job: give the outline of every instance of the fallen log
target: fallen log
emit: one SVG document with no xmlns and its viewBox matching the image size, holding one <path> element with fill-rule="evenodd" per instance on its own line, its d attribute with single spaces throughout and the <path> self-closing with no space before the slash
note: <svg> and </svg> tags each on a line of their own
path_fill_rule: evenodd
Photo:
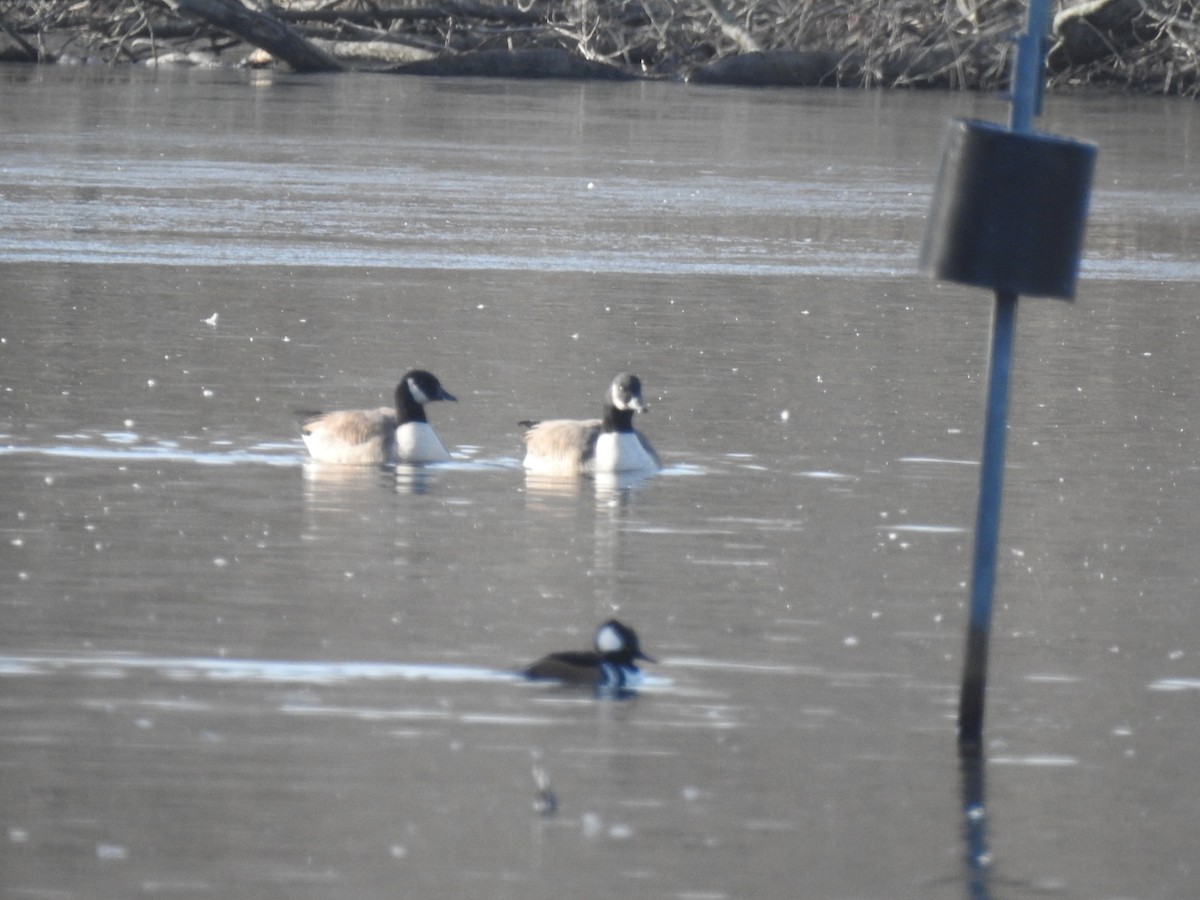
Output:
<svg viewBox="0 0 1200 900">
<path fill-rule="evenodd" d="M 18 32 L 7 23 L 4 19 L 0 17 L 0 62 L 13 62 L 36 63 L 42 61 L 42 55 L 38 49 L 23 39 Z"/>
<path fill-rule="evenodd" d="M 1063 10 L 1054 18 L 1053 31 L 1059 40 L 1047 56 L 1047 66 L 1051 73 L 1061 72 L 1073 66 L 1082 66 L 1120 54 L 1132 48 L 1155 39 L 1159 32 L 1147 15 L 1143 0 L 1093 0 Z"/>
<path fill-rule="evenodd" d="M 342 71 L 343 67 L 333 56 L 304 39 L 286 24 L 268 14 L 248 8 L 236 0 L 168 0 L 175 9 L 182 13 L 205 21 L 221 30 L 225 31 L 287 63 L 295 72 L 306 73 Z"/>
<path fill-rule="evenodd" d="M 397 66 L 386 70 L 398 74 L 437 76 L 490 77 L 533 79 L 614 80 L 634 80 L 635 75 L 602 62 L 588 60 L 562 50 L 552 49 L 534 49 L 530 50 L 487 50 L 442 56 Z"/>
<path fill-rule="evenodd" d="M 445 19 L 453 17 L 467 20 L 497 21 L 516 26 L 538 25 L 544 22 L 544 16 L 512 6 L 475 3 L 447 1 L 429 6 L 409 6 L 401 7 L 370 4 L 366 9 L 352 9 L 332 8 L 327 9 L 283 8 L 276 10 L 276 14 L 281 20 L 289 22 L 319 22 L 332 23 L 347 21 L 360 24 L 372 22 L 407 22 Z"/>
<path fill-rule="evenodd" d="M 393 67 L 409 63 L 435 58 L 436 54 L 429 50 L 391 41 L 373 40 L 351 41 L 329 41 L 313 38 L 311 43 L 339 61 L 345 67 L 357 70 L 372 70 L 387 71 Z"/>
<path fill-rule="evenodd" d="M 826 51 L 765 51 L 727 57 L 693 70 L 687 80 L 697 83 L 748 86 L 792 86 L 811 87 L 836 85 L 840 60 L 837 54 Z"/>
</svg>

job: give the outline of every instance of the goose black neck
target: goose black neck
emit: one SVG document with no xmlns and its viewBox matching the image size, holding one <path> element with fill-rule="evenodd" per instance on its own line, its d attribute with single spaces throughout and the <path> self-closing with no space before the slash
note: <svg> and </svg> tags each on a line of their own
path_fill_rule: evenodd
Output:
<svg viewBox="0 0 1200 900">
<path fill-rule="evenodd" d="M 633 423 L 634 409 L 620 410 L 610 403 L 606 403 L 602 423 L 603 432 L 630 432 L 634 431 Z"/>
<path fill-rule="evenodd" d="M 412 396 L 406 383 L 402 383 L 397 387 L 395 398 L 398 424 L 403 424 L 407 422 L 428 422 L 423 405 L 417 402 Z"/>
</svg>

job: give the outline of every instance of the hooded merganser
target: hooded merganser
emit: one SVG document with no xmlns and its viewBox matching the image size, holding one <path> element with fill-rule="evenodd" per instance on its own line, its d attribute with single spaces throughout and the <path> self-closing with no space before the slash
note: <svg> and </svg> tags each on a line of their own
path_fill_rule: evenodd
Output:
<svg viewBox="0 0 1200 900">
<path fill-rule="evenodd" d="M 581 420 L 560 419 L 521 422 L 529 428 L 523 437 L 527 448 L 523 466 L 531 473 L 545 475 L 568 475 L 596 473 L 651 472 L 661 469 L 661 462 L 646 438 L 633 428 L 633 414 L 649 409 L 642 399 L 640 379 L 635 375 L 623 372 L 615 378 L 606 395 L 602 418 Z"/>
<path fill-rule="evenodd" d="M 532 680 L 546 680 L 570 684 L 590 686 L 600 689 L 624 689 L 635 687 L 641 682 L 642 674 L 634 660 L 655 661 L 641 650 L 638 636 L 632 629 L 616 620 L 608 620 L 598 627 L 594 641 L 595 651 L 568 651 L 549 654 L 521 670 L 522 675 Z"/>
<path fill-rule="evenodd" d="M 319 462 L 343 464 L 368 464 L 423 463 L 449 461 L 450 455 L 428 422 L 424 408 L 429 401 L 456 401 L 431 372 L 412 369 L 404 375 L 395 390 L 395 409 L 351 410 L 305 414 L 301 429 L 303 440 L 313 459 Z"/>
</svg>

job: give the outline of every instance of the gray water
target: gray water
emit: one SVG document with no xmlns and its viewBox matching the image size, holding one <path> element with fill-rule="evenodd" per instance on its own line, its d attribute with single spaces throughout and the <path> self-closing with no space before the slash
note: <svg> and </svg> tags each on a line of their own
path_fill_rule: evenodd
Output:
<svg viewBox="0 0 1200 900">
<path fill-rule="evenodd" d="M 953 116 L 1005 118 L 997 98 L 922 94 L 263 75 L 258 73 L 0 69 L 0 896 L 11 898 L 227 897 L 232 898 L 1193 898 L 1200 890 L 1195 833 L 1200 699 L 1197 354 L 1200 337 L 1200 120 L 1192 103 L 1150 98 L 1049 97 L 1042 127 L 1101 146 L 1078 300 L 1021 302 L 987 722 L 986 817 L 964 816 L 955 729 L 991 304 L 987 293 L 922 278 L 914 271 L 945 124 Z M 294 410 L 386 404 L 402 370 L 430 367 L 460 400 L 429 411 L 455 462 L 421 471 L 339 470 L 307 463 Z M 639 422 L 667 464 L 661 475 L 632 484 L 527 481 L 520 465 L 520 418 L 594 414 L 607 381 L 624 368 L 642 375 L 651 409 Z M 517 681 L 508 672 L 548 650 L 587 646 L 596 623 L 614 614 L 636 627 L 655 663 L 636 699 L 620 701 Z M 536 770 L 550 778 L 559 809 L 538 814 Z"/>
</svg>

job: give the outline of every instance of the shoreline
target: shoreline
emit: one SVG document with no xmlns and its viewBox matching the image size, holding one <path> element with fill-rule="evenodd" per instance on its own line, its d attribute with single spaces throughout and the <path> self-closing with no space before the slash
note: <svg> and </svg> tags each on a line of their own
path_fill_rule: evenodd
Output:
<svg viewBox="0 0 1200 900">
<path fill-rule="evenodd" d="M 0 63 L 273 67 L 301 72 L 366 71 L 416 75 L 580 79 L 668 80 L 753 87 L 803 86 L 1001 91 L 1007 87 L 1014 37 L 1023 29 L 1025 4 L 1016 0 L 956 0 L 936 10 L 920 0 L 903 0 L 883 6 L 862 0 L 693 0 L 688 4 L 658 0 L 598 0 L 506 3 L 447 0 L 429 5 L 379 5 L 367 9 L 353 0 L 320 4 L 314 0 L 285 0 L 267 10 L 253 9 L 236 0 L 101 0 L 85 5 L 66 0 L 18 0 L 0 15 Z M 1046 57 L 1047 91 L 1077 92 L 1082 89 L 1192 97 L 1200 96 L 1200 29 L 1184 16 L 1188 0 L 1089 0 L 1058 5 Z"/>
</svg>

